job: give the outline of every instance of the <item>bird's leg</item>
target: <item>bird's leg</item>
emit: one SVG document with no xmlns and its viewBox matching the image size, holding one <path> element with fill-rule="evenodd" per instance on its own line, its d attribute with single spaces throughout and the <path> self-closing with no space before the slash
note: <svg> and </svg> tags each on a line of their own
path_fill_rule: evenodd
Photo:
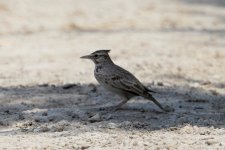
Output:
<svg viewBox="0 0 225 150">
<path fill-rule="evenodd" d="M 111 113 L 115 112 L 116 111 L 123 105 L 126 103 L 128 103 L 126 102 L 130 99 L 124 99 L 124 100 L 120 102 L 120 103 L 115 106 L 111 107 L 110 108 L 109 110 L 103 113 L 101 113 L 101 116 L 105 116 L 102 118 L 107 118 L 105 119 L 110 118 L 111 118 Z"/>
<path fill-rule="evenodd" d="M 110 112 L 114 112 L 118 110 L 118 109 L 122 107 L 122 104 L 123 106 L 126 102 L 127 104 L 128 99 L 126 99 L 124 100 L 115 106 L 110 110 Z"/>
<path fill-rule="evenodd" d="M 103 110 L 107 111 L 108 109 L 108 112 L 113 112 L 117 111 L 120 107 L 126 103 L 128 102 L 126 101 L 130 100 L 128 98 L 124 98 L 121 102 L 114 106 L 104 107 L 100 107 L 99 110 Z"/>
</svg>

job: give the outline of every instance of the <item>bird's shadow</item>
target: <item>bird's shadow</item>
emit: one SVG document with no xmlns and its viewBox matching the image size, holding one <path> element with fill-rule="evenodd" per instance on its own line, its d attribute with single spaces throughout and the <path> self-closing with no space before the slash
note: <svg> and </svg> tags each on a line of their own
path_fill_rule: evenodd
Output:
<svg viewBox="0 0 225 150">
<path fill-rule="evenodd" d="M 155 130 L 177 128 L 181 127 L 186 124 L 198 126 L 208 127 L 212 126 L 218 128 L 224 128 L 225 126 L 224 119 L 225 121 L 225 95 L 195 87 L 185 86 L 168 85 L 166 86 L 162 84 L 158 85 L 145 84 L 147 85 L 157 92 L 154 96 L 163 106 L 167 105 L 174 108 L 175 112 L 163 113 L 151 102 L 140 97 L 137 97 L 125 104 L 121 109 L 114 113 L 106 120 L 100 120 L 100 122 L 91 123 L 88 118 L 101 111 L 96 108 L 113 105 L 120 101 L 120 98 L 111 93 L 107 92 L 98 85 L 92 84 L 76 84 L 54 85 L 43 84 L 43 85 L 9 87 L 0 87 L 0 129 L 6 128 L 9 126 L 15 126 L 19 123 L 33 122 L 37 125 L 52 123 L 56 123 L 62 121 L 66 121 L 70 123 L 78 122 L 86 126 L 96 126 L 103 125 L 107 126 L 108 123 L 112 123 L 124 130 Z"/>
</svg>

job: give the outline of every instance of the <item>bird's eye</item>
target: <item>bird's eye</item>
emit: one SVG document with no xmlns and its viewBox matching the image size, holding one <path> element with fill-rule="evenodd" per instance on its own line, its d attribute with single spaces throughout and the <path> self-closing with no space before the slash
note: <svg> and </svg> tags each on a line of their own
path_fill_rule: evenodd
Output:
<svg viewBox="0 0 225 150">
<path fill-rule="evenodd" d="M 99 55 L 95 54 L 94 57 L 97 58 L 98 56 Z"/>
</svg>

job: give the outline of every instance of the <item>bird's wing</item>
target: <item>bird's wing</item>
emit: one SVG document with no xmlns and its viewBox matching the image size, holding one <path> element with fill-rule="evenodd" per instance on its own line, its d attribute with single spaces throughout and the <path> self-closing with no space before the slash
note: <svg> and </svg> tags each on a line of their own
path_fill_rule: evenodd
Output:
<svg viewBox="0 0 225 150">
<path fill-rule="evenodd" d="M 144 89 L 138 84 L 132 81 L 127 80 L 126 78 L 122 77 L 112 76 L 114 77 L 110 77 L 106 80 L 110 83 L 108 84 L 113 87 L 114 88 L 115 88 L 125 91 L 137 94 L 138 95 L 144 94 L 143 93 Z"/>
<path fill-rule="evenodd" d="M 144 92 L 146 92 L 146 90 L 145 88 L 138 79 L 134 77 L 131 73 L 118 66 L 118 68 L 114 70 L 118 70 L 114 72 L 109 76 L 106 78 L 108 78 L 107 80 L 111 83 L 109 84 L 115 88 L 117 88 L 126 91 L 134 93 L 138 95 L 143 95 Z"/>
</svg>

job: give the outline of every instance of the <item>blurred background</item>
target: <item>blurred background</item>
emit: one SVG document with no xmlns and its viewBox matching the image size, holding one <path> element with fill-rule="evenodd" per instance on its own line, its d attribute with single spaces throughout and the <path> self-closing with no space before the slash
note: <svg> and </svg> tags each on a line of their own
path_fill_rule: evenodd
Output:
<svg viewBox="0 0 225 150">
<path fill-rule="evenodd" d="M 107 1 L 103 0 L 17 0 L 0 0 L 0 82 L 1 86 L 29 85 L 46 83 L 59 84 L 71 82 L 88 83 L 96 82 L 93 76 L 93 71 L 94 67 L 92 63 L 86 60 L 79 59 L 80 56 L 87 54 L 99 49 L 111 49 L 111 55 L 114 61 L 129 70 L 142 79 L 143 82 L 149 83 L 154 80 L 158 81 L 175 82 L 203 82 L 208 81 L 217 84 L 225 81 L 224 76 L 225 71 L 224 67 L 225 47 L 225 0 L 145 0 L 141 1 L 135 0 L 111 0 Z"/>
<path fill-rule="evenodd" d="M 222 149 L 225 144 L 225 126 L 224 122 L 225 118 L 225 18 L 225 0 L 0 0 L 0 145 L 0 149 L 119 149 L 199 149 Z M 98 107 L 112 106 L 122 99 L 98 86 L 94 76 L 94 63 L 88 60 L 81 59 L 79 57 L 100 49 L 111 49 L 110 55 L 115 63 L 132 72 L 143 84 L 156 91 L 153 95 L 164 107 L 168 106 L 174 108 L 176 112 L 166 113 L 161 113 L 157 107 L 150 102 L 140 97 L 136 97 L 108 119 L 102 120 L 99 113 Z M 94 123 L 90 120 L 96 113 L 98 117 Z"/>
</svg>

